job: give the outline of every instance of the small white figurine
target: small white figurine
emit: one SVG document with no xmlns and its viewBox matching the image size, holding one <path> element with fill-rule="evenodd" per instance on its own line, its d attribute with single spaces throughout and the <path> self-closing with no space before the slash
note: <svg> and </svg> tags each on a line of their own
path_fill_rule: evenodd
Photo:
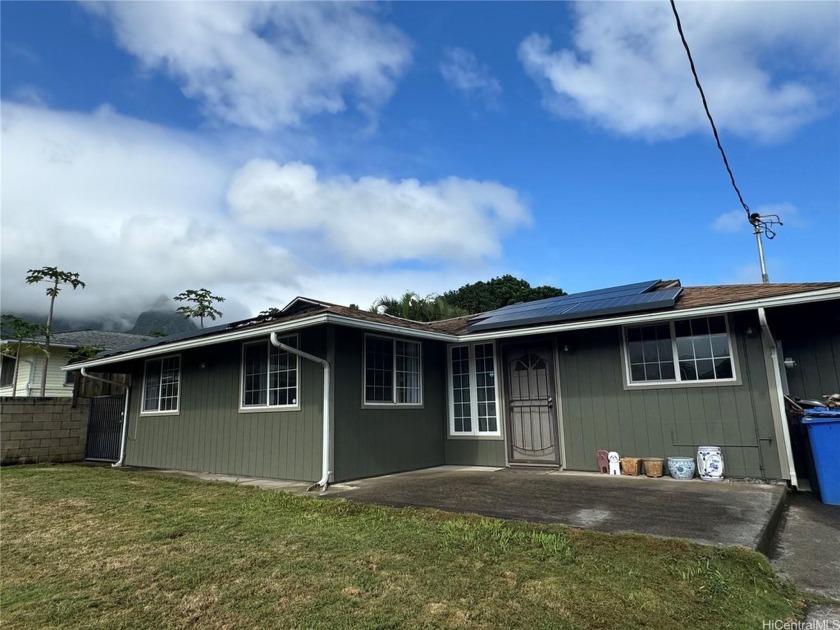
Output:
<svg viewBox="0 0 840 630">
<path fill-rule="evenodd" d="M 620 475 L 619 455 L 616 451 L 612 451 L 608 453 L 609 469 L 609 475 Z"/>
</svg>

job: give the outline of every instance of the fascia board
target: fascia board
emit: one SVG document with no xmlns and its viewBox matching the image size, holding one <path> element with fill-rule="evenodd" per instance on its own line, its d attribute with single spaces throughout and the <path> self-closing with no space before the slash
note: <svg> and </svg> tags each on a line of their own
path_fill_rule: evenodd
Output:
<svg viewBox="0 0 840 630">
<path fill-rule="evenodd" d="M 272 332 L 281 332 L 309 327 L 326 322 L 326 315 L 322 314 L 317 316 L 265 327 L 257 329 L 247 329 L 196 339 L 190 339 L 163 345 L 154 346 L 126 352 L 122 354 L 72 364 L 64 367 L 61 371 L 71 371 L 83 368 L 89 368 L 159 355 L 176 353 L 188 349 L 207 346 L 268 335 Z"/>
<path fill-rule="evenodd" d="M 388 333 L 395 335 L 451 342 L 455 342 L 459 339 L 456 335 L 432 331 L 425 331 L 377 322 L 371 322 L 333 314 L 327 314 L 328 322 L 344 326 Z"/>
</svg>

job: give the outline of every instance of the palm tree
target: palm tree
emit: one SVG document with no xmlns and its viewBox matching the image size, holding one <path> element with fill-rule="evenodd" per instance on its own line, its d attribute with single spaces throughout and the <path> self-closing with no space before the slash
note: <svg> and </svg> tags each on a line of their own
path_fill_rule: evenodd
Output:
<svg viewBox="0 0 840 630">
<path fill-rule="evenodd" d="M 29 269 L 25 280 L 27 284 L 35 284 L 45 280 L 50 284 L 46 289 L 46 295 L 51 299 L 44 334 L 45 338 L 44 351 L 45 358 L 43 372 L 41 376 L 40 390 L 39 397 L 45 397 L 52 329 L 52 323 L 54 311 L 54 303 L 61 289 L 59 285 L 70 284 L 74 290 L 80 287 L 84 289 L 86 285 L 79 277 L 79 273 L 60 270 L 54 266 L 48 266 L 38 269 Z"/>
<path fill-rule="evenodd" d="M 380 314 L 385 314 L 406 319 L 425 322 L 434 321 L 465 315 L 465 311 L 448 303 L 442 296 L 431 294 L 424 298 L 415 292 L 408 291 L 398 298 L 385 295 L 381 297 L 370 307 L 369 311 Z"/>
</svg>

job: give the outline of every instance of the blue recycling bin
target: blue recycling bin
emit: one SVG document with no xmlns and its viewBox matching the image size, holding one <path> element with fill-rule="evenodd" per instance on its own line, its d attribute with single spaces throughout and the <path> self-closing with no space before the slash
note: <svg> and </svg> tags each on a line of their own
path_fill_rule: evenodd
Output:
<svg viewBox="0 0 840 630">
<path fill-rule="evenodd" d="M 807 427 L 822 502 L 831 505 L 840 505 L 840 410 L 824 408 L 808 409 L 802 420 L 802 424 Z"/>
</svg>

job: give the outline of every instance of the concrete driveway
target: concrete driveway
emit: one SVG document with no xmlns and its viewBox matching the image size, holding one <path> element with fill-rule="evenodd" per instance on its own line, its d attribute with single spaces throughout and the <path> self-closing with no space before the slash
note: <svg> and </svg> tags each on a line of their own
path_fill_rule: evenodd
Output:
<svg viewBox="0 0 840 630">
<path fill-rule="evenodd" d="M 690 539 L 703 544 L 740 545 L 765 552 L 769 551 L 778 521 L 783 511 L 786 489 L 781 486 L 725 482 L 679 481 L 668 478 L 623 477 L 538 470 L 498 469 L 444 466 L 436 468 L 343 483 L 330 489 L 328 496 L 359 502 L 398 506 L 428 507 L 449 511 L 549 523 L 561 523 L 575 527 L 611 532 L 632 532 L 654 536 Z"/>
</svg>

